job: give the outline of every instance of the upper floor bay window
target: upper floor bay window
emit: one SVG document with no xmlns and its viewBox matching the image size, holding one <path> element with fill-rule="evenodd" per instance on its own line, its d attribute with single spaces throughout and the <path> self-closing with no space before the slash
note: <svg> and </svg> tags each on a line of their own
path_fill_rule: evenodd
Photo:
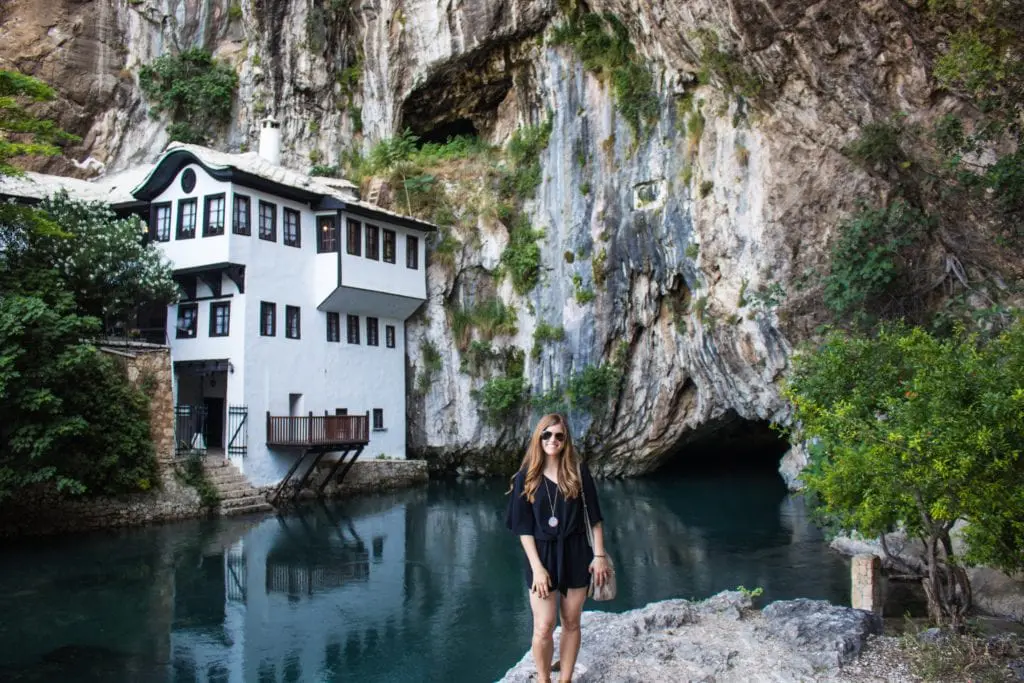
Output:
<svg viewBox="0 0 1024 683">
<path fill-rule="evenodd" d="M 347 253 L 352 255 L 361 256 L 361 222 L 349 219 L 347 222 Z"/>
<path fill-rule="evenodd" d="M 367 317 L 366 321 L 367 333 L 367 346 L 379 346 L 379 322 L 377 317 Z"/>
<path fill-rule="evenodd" d="M 301 247 L 301 215 L 299 211 L 285 207 L 283 210 L 284 230 L 284 243 L 286 246 Z"/>
<path fill-rule="evenodd" d="M 225 337 L 229 335 L 230 312 L 230 302 L 215 302 L 210 305 L 209 337 Z"/>
<path fill-rule="evenodd" d="M 264 301 L 260 303 L 260 335 L 272 337 L 276 335 L 276 304 L 272 302 L 266 302 Z"/>
<path fill-rule="evenodd" d="M 214 236 L 224 234 L 226 201 L 224 193 L 205 197 L 203 236 Z"/>
<path fill-rule="evenodd" d="M 275 204 L 260 200 L 259 205 L 259 231 L 258 235 L 260 239 L 269 241 L 276 242 L 276 226 L 277 208 Z"/>
<path fill-rule="evenodd" d="M 326 317 L 327 328 L 326 329 L 328 342 L 340 342 L 340 314 L 336 312 L 327 312 Z"/>
<path fill-rule="evenodd" d="M 407 268 L 412 269 L 418 269 L 418 245 L 419 239 L 414 236 L 408 235 L 406 240 L 407 262 Z"/>
<path fill-rule="evenodd" d="M 396 263 L 396 235 L 395 231 L 384 228 L 383 231 L 383 261 L 392 264 Z"/>
<path fill-rule="evenodd" d="M 366 250 L 365 256 L 370 259 L 375 260 L 379 260 L 379 230 L 378 226 L 368 224 L 365 226 L 366 234 L 365 244 Z"/>
<path fill-rule="evenodd" d="M 244 195 L 235 194 L 233 200 L 234 204 L 233 219 L 233 230 L 234 234 L 245 235 L 251 235 L 251 201 L 249 197 Z"/>
<path fill-rule="evenodd" d="M 181 303 L 177 305 L 176 339 L 187 339 L 196 337 L 197 327 L 197 322 L 198 304 L 194 303 Z"/>
<path fill-rule="evenodd" d="M 152 204 L 151 213 L 150 234 L 153 239 L 159 242 L 166 242 L 170 241 L 172 204 L 168 201 L 167 203 Z"/>
<path fill-rule="evenodd" d="M 336 217 L 327 215 L 317 216 L 317 253 L 329 253 L 338 251 L 338 230 Z"/>
<path fill-rule="evenodd" d="M 350 344 L 360 344 L 359 318 L 358 315 L 347 315 L 347 342 Z"/>
<path fill-rule="evenodd" d="M 177 226 L 176 239 L 191 239 L 195 237 L 197 217 L 197 200 L 194 198 L 190 199 L 181 199 L 178 203 L 178 222 Z"/>
<path fill-rule="evenodd" d="M 296 306 L 286 306 L 286 337 L 290 339 L 300 339 L 301 330 L 300 329 L 300 308 Z"/>
<path fill-rule="evenodd" d="M 386 325 L 385 330 L 386 348 L 396 348 L 396 330 L 395 326 L 391 325 Z"/>
</svg>

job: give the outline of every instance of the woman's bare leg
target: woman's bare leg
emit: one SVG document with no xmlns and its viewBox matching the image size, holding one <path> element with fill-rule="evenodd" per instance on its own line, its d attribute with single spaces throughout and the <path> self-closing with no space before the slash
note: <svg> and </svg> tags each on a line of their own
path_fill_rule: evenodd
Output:
<svg viewBox="0 0 1024 683">
<path fill-rule="evenodd" d="M 539 677 L 540 683 L 549 683 L 551 674 L 551 662 L 554 648 L 553 639 L 553 633 L 555 626 L 557 611 L 556 597 L 559 593 L 553 590 L 543 599 L 533 592 L 530 593 L 530 603 L 533 616 L 533 623 L 532 652 Z"/>
<path fill-rule="evenodd" d="M 560 644 L 560 681 L 567 682 L 572 680 L 573 671 L 581 643 L 580 620 L 583 606 L 587 596 L 587 587 L 568 589 L 566 596 L 562 598 L 560 608 L 561 629 Z"/>
</svg>

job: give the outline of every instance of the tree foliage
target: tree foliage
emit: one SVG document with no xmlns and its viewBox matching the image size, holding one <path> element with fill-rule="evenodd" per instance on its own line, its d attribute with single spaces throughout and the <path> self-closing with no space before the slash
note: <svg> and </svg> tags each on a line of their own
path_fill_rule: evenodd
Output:
<svg viewBox="0 0 1024 683">
<path fill-rule="evenodd" d="M 51 101 L 55 96 L 54 90 L 42 81 L 20 73 L 0 69 L 0 175 L 20 174 L 19 169 L 10 163 L 12 159 L 25 156 L 53 156 L 60 153 L 60 145 L 79 139 L 59 128 L 53 121 L 40 118 L 31 113 L 27 107 L 32 103 Z"/>
<path fill-rule="evenodd" d="M 234 97 L 238 84 L 238 75 L 231 66 L 214 60 L 210 53 L 200 48 L 192 48 L 179 54 L 161 56 L 152 63 L 141 68 L 139 74 L 139 84 L 144 93 L 152 100 L 151 114 L 167 113 L 173 121 L 168 130 L 171 139 L 189 143 L 205 144 L 214 132 L 230 121 Z"/>
<path fill-rule="evenodd" d="M 963 563 L 984 563 L 1012 572 L 1024 568 L 1024 336 L 1024 322 L 1017 320 L 1007 331 L 988 341 L 960 330 L 949 338 L 938 338 L 918 328 L 882 327 L 876 337 L 851 337 L 836 331 L 815 352 L 797 356 L 784 392 L 793 409 L 794 438 L 811 443 L 811 463 L 801 476 L 825 518 L 839 528 L 877 537 L 900 527 L 920 541 L 925 586 L 932 618 L 959 626 L 972 600 Z M 955 522 L 966 519 L 966 554 L 956 552 L 951 537 Z"/>
</svg>

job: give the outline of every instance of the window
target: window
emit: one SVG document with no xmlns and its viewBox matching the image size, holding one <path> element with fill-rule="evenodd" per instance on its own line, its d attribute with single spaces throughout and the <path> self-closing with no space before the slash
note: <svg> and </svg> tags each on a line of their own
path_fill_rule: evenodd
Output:
<svg viewBox="0 0 1024 683">
<path fill-rule="evenodd" d="M 225 216 L 225 194 L 218 194 L 205 197 L 205 206 L 204 217 L 203 236 L 214 236 L 224 234 Z"/>
<path fill-rule="evenodd" d="M 340 314 L 336 312 L 327 312 L 326 316 L 327 328 L 327 342 L 340 342 Z"/>
<path fill-rule="evenodd" d="M 260 336 L 275 336 L 276 332 L 276 304 L 272 302 L 260 302 Z"/>
<path fill-rule="evenodd" d="M 233 233 L 241 235 L 251 235 L 251 199 L 247 196 L 234 194 Z"/>
<path fill-rule="evenodd" d="M 283 208 L 284 228 L 284 242 L 285 246 L 301 247 L 301 241 L 300 212 L 289 208 Z"/>
<path fill-rule="evenodd" d="M 259 238 L 268 241 L 276 242 L 276 204 L 265 202 L 261 200 L 259 203 Z"/>
<path fill-rule="evenodd" d="M 317 217 L 317 249 L 318 253 L 338 252 L 338 231 L 336 217 L 324 215 Z"/>
<path fill-rule="evenodd" d="M 359 256 L 361 253 L 360 248 L 361 226 L 360 222 L 352 220 L 347 220 L 347 253 L 353 255 Z"/>
<path fill-rule="evenodd" d="M 171 202 L 152 205 L 151 211 L 150 230 L 150 234 L 153 239 L 160 242 L 166 242 L 170 240 L 171 217 Z"/>
<path fill-rule="evenodd" d="M 345 408 L 336 408 L 335 411 L 335 415 L 338 416 L 347 416 L 349 411 Z"/>
<path fill-rule="evenodd" d="M 229 335 L 230 309 L 230 302 L 216 302 L 210 304 L 210 314 L 209 337 L 224 337 Z"/>
<path fill-rule="evenodd" d="M 383 261 L 393 264 L 396 262 L 396 235 L 395 231 L 387 229 L 383 229 Z"/>
<path fill-rule="evenodd" d="M 359 321 L 359 317 L 355 315 L 347 315 L 347 342 L 350 344 L 360 344 Z"/>
<path fill-rule="evenodd" d="M 190 239 L 195 237 L 197 204 L 197 199 L 183 199 L 178 201 L 178 221 L 176 239 Z"/>
<path fill-rule="evenodd" d="M 391 325 L 386 325 L 385 330 L 386 348 L 396 348 L 396 331 L 395 326 Z"/>
<path fill-rule="evenodd" d="M 195 338 L 197 331 L 197 319 L 198 305 L 194 303 L 188 304 L 178 304 L 177 311 L 176 338 L 181 339 Z"/>
<path fill-rule="evenodd" d="M 286 306 L 286 337 L 292 339 L 300 339 L 300 308 L 296 306 Z"/>
<path fill-rule="evenodd" d="M 182 174 L 180 180 L 181 189 L 186 193 L 191 193 L 195 187 L 197 178 L 194 169 L 188 168 Z"/>
<path fill-rule="evenodd" d="M 383 409 L 374 408 L 372 412 L 373 430 L 384 430 Z"/>
<path fill-rule="evenodd" d="M 379 260 L 379 230 L 378 226 L 366 224 L 366 238 L 365 242 L 366 252 L 366 257 L 373 260 Z"/>
<path fill-rule="evenodd" d="M 418 269 L 418 238 L 414 236 L 409 235 L 406 240 L 407 260 L 407 268 L 412 269 Z"/>
<path fill-rule="evenodd" d="M 367 333 L 367 346 L 379 346 L 379 332 L 378 319 L 375 317 L 367 317 L 366 321 Z"/>
</svg>

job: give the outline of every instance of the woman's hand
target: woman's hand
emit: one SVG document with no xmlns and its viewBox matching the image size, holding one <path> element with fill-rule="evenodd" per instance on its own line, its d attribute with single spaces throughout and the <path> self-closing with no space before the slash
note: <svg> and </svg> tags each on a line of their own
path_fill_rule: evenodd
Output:
<svg viewBox="0 0 1024 683">
<path fill-rule="evenodd" d="M 549 574 L 541 564 L 532 568 L 533 582 L 530 592 L 536 594 L 540 599 L 545 599 L 549 596 L 551 582 Z"/>
<path fill-rule="evenodd" d="M 595 577 L 595 583 L 599 586 L 603 586 L 608 579 L 612 570 L 606 558 L 602 556 L 595 556 L 590 564 L 589 569 L 590 573 Z"/>
</svg>

